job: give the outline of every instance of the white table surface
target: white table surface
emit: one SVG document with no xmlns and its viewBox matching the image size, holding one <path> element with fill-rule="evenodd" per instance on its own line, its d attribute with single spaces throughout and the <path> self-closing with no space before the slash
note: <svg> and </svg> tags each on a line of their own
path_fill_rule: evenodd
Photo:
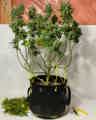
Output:
<svg viewBox="0 0 96 120">
<path fill-rule="evenodd" d="M 83 100 L 82 101 L 82 105 L 81 103 L 78 107 L 84 110 L 89 114 L 87 115 L 85 115 L 81 113 L 79 113 L 79 116 L 76 116 L 74 113 L 70 112 L 64 116 L 60 118 L 54 120 L 96 120 L 96 101 L 95 100 L 91 100 L 85 99 Z M 31 114 L 31 112 L 29 112 L 29 116 L 28 117 L 24 117 L 12 116 L 4 113 L 0 105 L 0 120 L 44 120 L 39 118 L 38 118 Z"/>
</svg>

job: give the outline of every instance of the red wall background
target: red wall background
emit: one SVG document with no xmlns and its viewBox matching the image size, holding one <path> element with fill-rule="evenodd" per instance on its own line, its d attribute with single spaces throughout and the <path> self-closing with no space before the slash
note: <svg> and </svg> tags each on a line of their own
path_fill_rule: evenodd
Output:
<svg viewBox="0 0 96 120">
<path fill-rule="evenodd" d="M 96 0 L 69 0 L 71 4 L 73 9 L 74 9 L 73 16 L 76 21 L 81 24 L 88 25 L 88 24 L 92 24 L 96 25 Z M 26 7 L 31 6 L 29 5 L 34 4 L 38 9 L 42 9 L 46 0 L 6 0 L 9 1 L 11 5 L 10 4 L 11 8 L 12 8 L 12 7 L 21 3 L 24 3 Z M 54 7 L 55 5 L 55 8 L 58 8 L 62 0 L 57 0 L 57 2 L 56 4 L 56 0 L 49 0 Z M 4 19 L 2 22 L 1 19 L 4 15 L 4 14 L 1 14 L 1 10 L 0 11 L 0 22 L 3 23 L 4 23 Z M 0 7 L 2 7 L 1 4 Z M 2 12 L 3 13 L 3 10 Z M 8 20 L 7 21 L 8 23 Z"/>
</svg>

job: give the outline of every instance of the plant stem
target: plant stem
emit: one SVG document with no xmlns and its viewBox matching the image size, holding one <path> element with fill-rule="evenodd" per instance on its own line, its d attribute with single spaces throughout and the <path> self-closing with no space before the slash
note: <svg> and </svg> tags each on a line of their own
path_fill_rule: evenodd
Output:
<svg viewBox="0 0 96 120">
<path fill-rule="evenodd" d="M 49 82 L 51 69 L 50 65 L 49 64 L 47 75 L 46 83 L 48 84 Z"/>
<path fill-rule="evenodd" d="M 23 68 L 29 72 L 30 72 L 30 70 L 22 64 L 21 60 L 20 59 L 18 51 L 16 51 L 17 57 L 18 60 L 20 64 Z"/>
<path fill-rule="evenodd" d="M 28 66 L 29 68 L 30 66 L 30 65 L 27 60 L 24 56 L 21 51 L 21 49 L 18 50 L 18 51 L 22 58 Z"/>
<path fill-rule="evenodd" d="M 72 61 L 72 53 L 74 46 L 75 45 L 71 46 L 71 41 L 69 44 L 69 49 L 70 53 L 68 62 L 66 66 L 67 67 L 69 67 Z"/>
<path fill-rule="evenodd" d="M 40 56 L 46 68 L 47 68 L 47 65 L 42 55 L 39 53 Z"/>
<path fill-rule="evenodd" d="M 65 65 L 63 70 L 64 72 L 64 79 L 67 79 L 67 66 Z"/>
<path fill-rule="evenodd" d="M 55 83 L 57 83 L 57 78 L 58 74 L 57 76 L 58 70 L 57 71 L 58 66 L 57 64 L 55 68 L 56 74 L 56 78 Z"/>
</svg>

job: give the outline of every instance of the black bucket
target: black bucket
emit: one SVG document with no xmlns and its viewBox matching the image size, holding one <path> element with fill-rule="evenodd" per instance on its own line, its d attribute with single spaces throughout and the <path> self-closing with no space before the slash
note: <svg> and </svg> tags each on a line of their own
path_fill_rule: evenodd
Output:
<svg viewBox="0 0 96 120">
<path fill-rule="evenodd" d="M 30 86 L 28 90 L 28 99 L 30 110 L 37 116 L 42 118 L 49 119 L 56 118 L 65 114 L 66 110 L 66 107 L 70 105 L 71 97 L 71 92 L 69 86 L 67 86 L 67 80 L 64 80 L 64 78 L 57 76 L 58 77 L 54 76 L 50 76 L 50 83 L 52 84 L 45 85 L 40 82 L 39 79 L 41 79 L 45 80 L 46 78 L 46 76 L 42 75 L 40 76 L 38 76 L 34 78 L 35 82 L 33 83 L 30 82 Z M 57 84 L 54 84 L 53 79 L 54 81 L 57 77 Z M 64 82 L 61 82 L 62 81 Z"/>
</svg>

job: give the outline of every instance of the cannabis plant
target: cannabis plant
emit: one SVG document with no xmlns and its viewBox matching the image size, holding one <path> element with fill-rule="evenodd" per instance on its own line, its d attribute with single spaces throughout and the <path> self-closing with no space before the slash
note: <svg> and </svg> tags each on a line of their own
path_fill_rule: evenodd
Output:
<svg viewBox="0 0 96 120">
<path fill-rule="evenodd" d="M 69 3 L 62 3 L 60 11 L 62 19 L 61 23 L 58 22 L 58 17 L 55 15 L 51 6 L 48 2 L 46 5 L 45 11 L 45 15 L 42 15 L 36 11 L 35 7 L 33 6 L 30 7 L 27 16 L 29 19 L 27 23 L 25 22 L 23 18 L 24 12 L 25 10 L 24 5 L 21 5 L 16 8 L 15 7 L 12 11 L 12 21 L 10 25 L 14 34 L 14 38 L 12 42 L 14 48 L 16 49 L 17 57 L 22 67 L 31 74 L 32 77 L 42 74 L 46 75 L 46 81 L 41 79 L 40 80 L 43 84 L 47 84 L 48 86 L 50 77 L 52 75 L 58 76 L 58 71 L 62 69 L 63 73 L 63 76 L 66 80 L 66 71 L 70 64 L 72 60 L 72 50 L 77 43 L 79 42 L 79 38 L 81 34 L 81 31 L 79 27 L 77 22 L 73 19 L 72 14 L 72 9 Z"/>
</svg>

